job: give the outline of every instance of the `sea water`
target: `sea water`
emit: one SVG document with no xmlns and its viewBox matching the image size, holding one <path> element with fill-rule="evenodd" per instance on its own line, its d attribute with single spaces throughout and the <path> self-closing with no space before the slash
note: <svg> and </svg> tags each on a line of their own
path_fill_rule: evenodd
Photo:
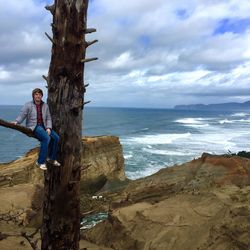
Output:
<svg viewBox="0 0 250 250">
<path fill-rule="evenodd" d="M 112 135 L 119 136 L 123 149 L 125 160 L 125 170 L 128 178 L 135 179 L 152 174 L 164 167 L 172 166 L 176 164 L 180 164 L 198 157 L 204 152 L 215 154 L 224 154 L 229 152 L 250 151 L 250 110 L 242 112 L 236 111 L 199 111 L 167 109 L 148 109 L 126 108 L 102 108 L 90 107 L 84 109 L 83 130 L 83 135 L 93 136 L 98 135 Z M 0 162 L 8 162 L 16 159 L 20 157 L 30 149 L 39 145 L 37 140 L 30 138 L 15 130 L 0 127 Z M 0 106 L 0 118 L 11 121 L 15 119 L 22 106 Z"/>
</svg>

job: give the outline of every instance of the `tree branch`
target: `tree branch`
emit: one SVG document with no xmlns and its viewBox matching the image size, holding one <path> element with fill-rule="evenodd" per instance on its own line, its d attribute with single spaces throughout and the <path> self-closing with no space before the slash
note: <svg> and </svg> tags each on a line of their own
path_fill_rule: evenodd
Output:
<svg viewBox="0 0 250 250">
<path fill-rule="evenodd" d="M 96 29 L 94 28 L 89 28 L 85 29 L 85 32 L 83 33 L 87 34 L 91 33 L 96 32 Z"/>
<path fill-rule="evenodd" d="M 85 105 L 91 102 L 92 101 L 87 101 L 82 104 Z"/>
<path fill-rule="evenodd" d="M 42 75 L 42 76 L 47 83 L 48 83 L 48 76 Z"/>
<path fill-rule="evenodd" d="M 39 250 L 38 243 L 39 238 L 35 237 L 39 231 L 40 229 L 40 227 L 38 227 L 35 231 L 29 234 L 26 233 L 28 232 L 23 231 L 19 233 L 4 233 L 0 231 L 0 241 L 8 238 L 9 237 L 22 237 L 26 239 L 32 248 L 34 250 Z M 18 223 L 19 222 L 19 226 L 20 226 L 20 222 L 18 221 L 18 219 L 21 215 L 25 213 L 25 210 L 23 209 L 20 211 L 15 211 L 13 207 L 12 210 L 8 211 L 7 213 L 1 214 L 0 215 L 0 221 L 4 221 L 8 223 L 11 221 L 12 222 L 16 224 Z"/>
<path fill-rule="evenodd" d="M 53 38 L 51 38 L 45 31 L 45 34 L 50 41 L 54 44 L 55 44 L 55 40 L 54 42 Z"/>
<path fill-rule="evenodd" d="M 8 238 L 9 237 L 22 237 L 26 239 L 32 248 L 34 250 L 39 250 L 38 242 L 39 238 L 35 239 L 35 240 L 33 239 L 35 235 L 36 234 L 37 234 L 40 229 L 39 227 L 35 232 L 29 235 L 25 232 L 17 233 L 4 233 L 0 232 L 0 241 Z"/>
<path fill-rule="evenodd" d="M 12 222 L 16 224 L 20 223 L 19 218 L 19 217 L 25 213 L 24 209 L 18 210 L 20 211 L 15 211 L 14 208 L 13 209 L 9 211 L 6 213 L 0 214 L 0 221 L 4 221 L 8 223 L 8 222 Z"/>
<path fill-rule="evenodd" d="M 34 235 L 37 234 L 40 228 L 36 228 L 38 229 L 33 233 L 29 235 L 28 236 L 26 232 L 21 232 L 21 236 L 25 238 L 29 243 L 32 248 L 32 249 L 37 250 L 39 250 L 38 243 L 38 239 L 34 240 L 33 239 Z"/>
<path fill-rule="evenodd" d="M 8 122 L 4 120 L 0 119 L 0 126 L 1 126 L 12 129 L 16 130 L 23 133 L 28 136 L 30 137 L 37 138 L 34 135 L 32 130 L 28 128 L 24 127 L 20 125 L 16 125 L 10 122 Z"/>
<path fill-rule="evenodd" d="M 82 63 L 90 62 L 91 61 L 98 60 L 98 58 L 96 57 L 94 58 L 86 58 L 81 60 Z"/>
<path fill-rule="evenodd" d="M 86 42 L 86 45 L 85 46 L 87 47 L 99 41 L 97 39 L 92 41 Z"/>
<path fill-rule="evenodd" d="M 55 11 L 55 5 L 54 4 L 52 5 L 48 6 L 50 5 L 45 6 L 45 9 L 51 12 L 52 15 L 54 15 Z"/>
</svg>

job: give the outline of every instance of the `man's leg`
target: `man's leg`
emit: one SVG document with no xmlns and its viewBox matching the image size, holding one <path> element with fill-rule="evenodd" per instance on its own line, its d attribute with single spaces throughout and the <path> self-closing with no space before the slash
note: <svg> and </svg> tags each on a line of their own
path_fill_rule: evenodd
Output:
<svg viewBox="0 0 250 250">
<path fill-rule="evenodd" d="M 48 148 L 50 141 L 50 137 L 43 127 L 41 126 L 37 126 L 34 131 L 35 136 L 41 141 L 41 143 L 39 155 L 38 160 L 38 164 L 45 164 L 45 163 L 47 156 L 48 152 Z"/>
<path fill-rule="evenodd" d="M 59 137 L 55 131 L 53 130 L 51 130 L 51 136 L 50 134 L 51 139 L 50 150 L 49 155 L 49 159 L 52 160 L 56 160 L 57 158 L 58 145 L 59 141 Z"/>
</svg>

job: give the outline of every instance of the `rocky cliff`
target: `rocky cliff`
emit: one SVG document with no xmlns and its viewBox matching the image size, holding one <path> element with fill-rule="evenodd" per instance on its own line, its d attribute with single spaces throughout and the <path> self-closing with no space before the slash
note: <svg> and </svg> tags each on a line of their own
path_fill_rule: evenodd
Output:
<svg viewBox="0 0 250 250">
<path fill-rule="evenodd" d="M 124 180 L 125 178 L 124 159 L 121 145 L 118 137 L 112 136 L 101 136 L 97 137 L 83 137 L 82 141 L 84 149 L 82 155 L 82 170 L 81 175 L 83 180 L 92 180 L 102 175 L 109 179 L 115 179 Z M 36 184 L 43 183 L 43 171 L 36 167 L 35 164 L 37 158 L 38 148 L 33 149 L 21 158 L 11 162 L 7 163 L 0 164 L 0 188 L 23 184 L 31 183 Z"/>
<path fill-rule="evenodd" d="M 82 166 L 83 166 L 81 174 L 82 174 L 82 179 L 86 180 L 96 178 L 103 175 L 109 179 L 114 179 L 125 180 L 125 176 L 124 159 L 121 145 L 118 137 L 112 136 L 101 136 L 97 137 L 83 137 L 83 144 L 84 148 L 82 156 Z"/>
<path fill-rule="evenodd" d="M 0 214 L 5 213 L 13 209 L 16 211 L 27 211 L 27 213 L 22 213 L 20 220 L 25 224 L 29 223 L 30 216 L 41 210 L 43 193 L 42 190 L 44 176 L 44 172 L 35 166 L 38 149 L 33 149 L 20 159 L 10 162 L 11 163 L 0 164 Z M 124 180 L 125 178 L 123 153 L 119 138 L 114 136 L 101 136 L 97 137 L 85 137 L 82 139 L 84 150 L 82 154 L 82 174 L 81 176 L 83 189 L 91 189 L 94 185 L 104 185 L 109 180 Z"/>
<path fill-rule="evenodd" d="M 108 219 L 98 224 L 92 229 L 82 231 L 81 249 L 147 250 L 151 249 L 164 250 L 188 250 L 192 249 L 203 250 L 222 250 L 231 249 L 248 250 L 250 245 L 250 159 L 237 156 L 217 156 L 204 154 L 199 158 L 184 164 L 163 169 L 153 175 L 133 181 L 118 182 L 113 180 L 125 180 L 121 148 L 118 138 L 112 137 L 84 138 L 85 156 L 83 163 L 84 182 L 98 186 L 96 194 L 104 198 L 96 201 L 86 200 L 92 211 L 109 211 Z M 2 176 L 0 194 L 1 209 L 6 211 L 10 208 L 12 203 L 16 205 L 16 209 L 19 213 L 18 221 L 35 227 L 39 224 L 34 219 L 36 211 L 40 211 L 42 186 L 37 184 L 44 177 L 33 167 L 37 152 L 32 151 L 20 160 L 1 165 L 0 175 Z M 20 249 L 20 238 L 0 240 L 0 249 Z M 97 180 L 100 176 L 104 176 L 105 181 L 111 178 L 103 187 Z M 0 223 L 0 232 L 7 229 L 6 224 Z M 27 243 L 23 249 L 30 249 Z M 22 209 L 26 209 L 24 214 Z"/>
<path fill-rule="evenodd" d="M 235 156 L 215 156 L 204 154 L 201 158 L 182 165 L 163 169 L 154 175 L 131 182 L 121 191 L 114 194 L 102 193 L 107 196 L 111 195 L 113 201 L 109 218 L 92 229 L 84 232 L 83 238 L 100 246 L 116 249 L 133 249 L 182 250 L 198 249 L 200 250 L 215 249 L 219 250 L 224 249 L 249 249 L 250 244 L 250 159 Z"/>
</svg>

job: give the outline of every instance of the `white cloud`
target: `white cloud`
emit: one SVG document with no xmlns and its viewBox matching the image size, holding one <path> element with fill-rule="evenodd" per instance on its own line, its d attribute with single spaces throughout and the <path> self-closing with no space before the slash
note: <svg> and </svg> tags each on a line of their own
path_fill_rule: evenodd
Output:
<svg viewBox="0 0 250 250">
<path fill-rule="evenodd" d="M 89 4 L 88 26 L 97 28 L 97 32 L 87 36 L 87 40 L 98 39 L 98 43 L 90 47 L 87 52 L 88 57 L 96 56 L 100 59 L 85 66 L 85 81 L 89 83 L 86 99 L 92 99 L 92 104 L 100 106 L 130 106 L 167 107 L 187 103 L 209 103 L 221 101 L 227 101 L 246 100 L 250 99 L 249 88 L 250 72 L 250 1 L 240 0 L 177 0 L 173 1 L 159 0 L 121 0 L 93 0 Z M 11 0 L 7 2 L 0 0 L 0 87 L 7 85 L 17 97 L 15 100 L 23 102 L 27 99 L 26 95 L 30 91 L 20 91 L 25 87 L 31 90 L 34 85 L 44 87 L 45 83 L 40 76 L 48 71 L 51 48 L 51 44 L 44 35 L 45 31 L 50 33 L 50 28 L 51 17 L 50 13 L 44 10 L 45 2 L 34 0 Z M 249 24 L 243 31 L 223 30 L 223 20 L 237 21 L 236 30 L 242 19 Z M 0 91 L 0 105 L 4 97 L 4 91 Z"/>
<path fill-rule="evenodd" d="M 11 77 L 9 76 L 11 75 L 10 72 L 9 72 L 3 69 L 5 68 L 1 67 L 0 68 L 0 80 L 5 80 Z"/>
<path fill-rule="evenodd" d="M 108 67 L 113 68 L 119 68 L 126 67 L 126 65 L 131 63 L 133 59 L 130 53 L 131 52 L 125 52 L 121 54 L 120 55 L 109 62 L 107 63 Z"/>
</svg>

